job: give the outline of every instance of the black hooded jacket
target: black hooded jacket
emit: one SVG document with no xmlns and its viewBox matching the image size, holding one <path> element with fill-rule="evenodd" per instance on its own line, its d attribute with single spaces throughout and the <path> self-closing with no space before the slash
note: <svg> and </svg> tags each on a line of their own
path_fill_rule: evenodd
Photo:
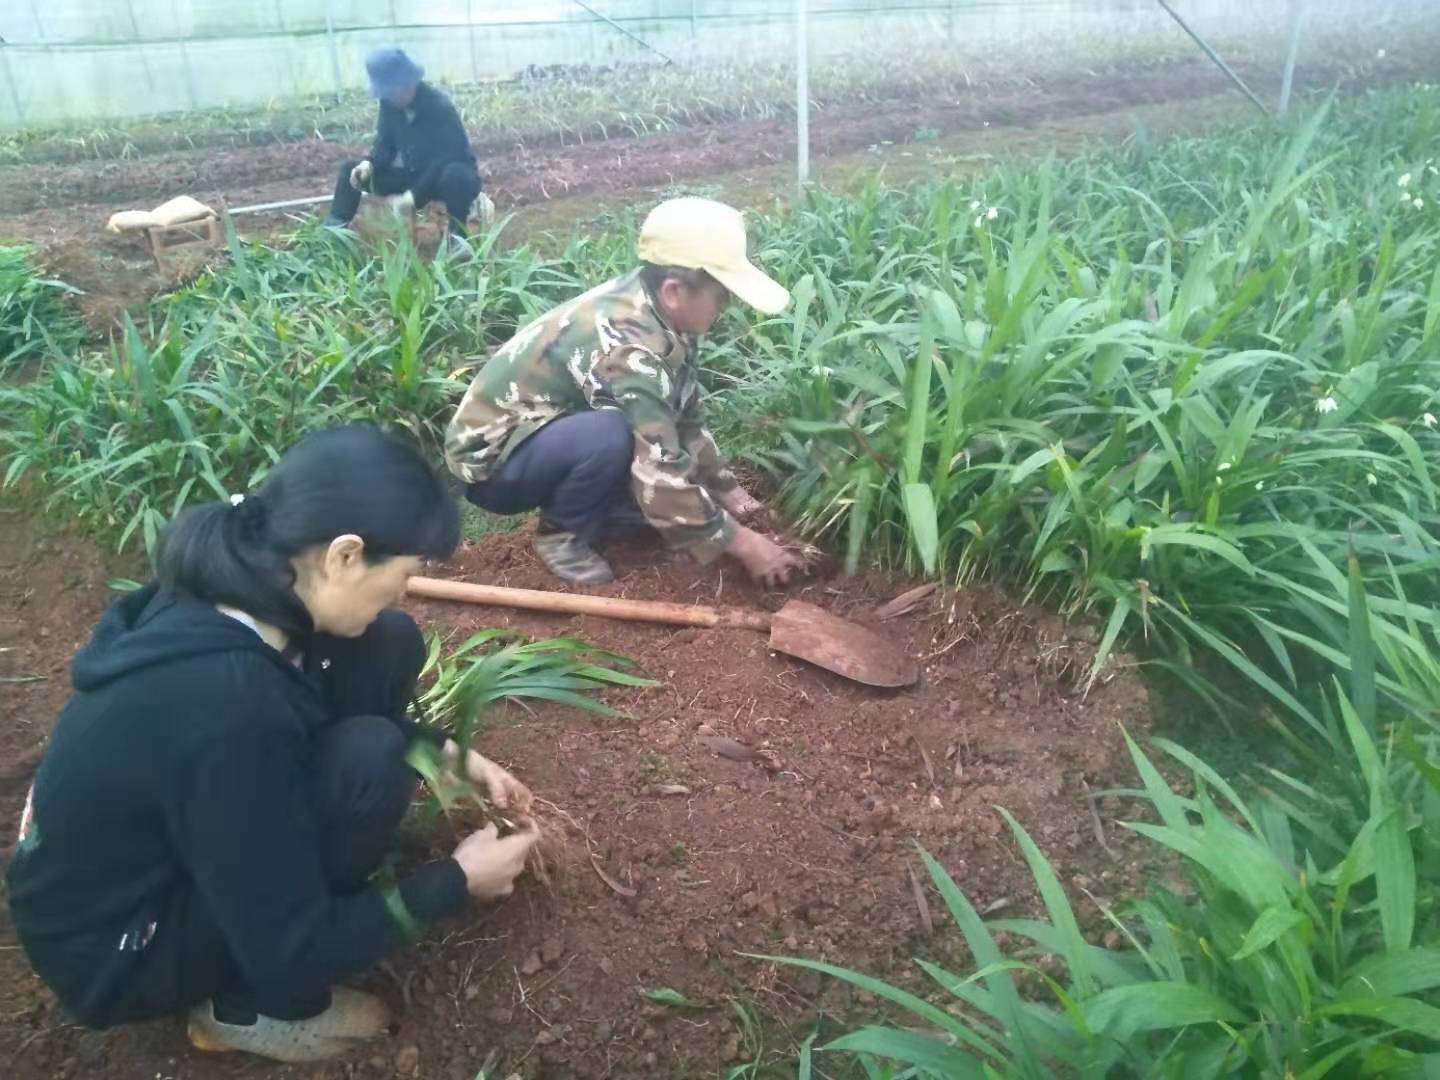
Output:
<svg viewBox="0 0 1440 1080">
<path fill-rule="evenodd" d="M 420 177 L 415 186 L 430 186 L 441 169 L 452 163 L 475 163 L 469 137 L 454 105 L 444 93 L 424 81 L 417 86 L 415 98 L 407 109 L 382 101 L 379 106 L 376 138 L 367 156 L 379 170 L 398 165 Z"/>
<path fill-rule="evenodd" d="M 319 835 L 306 786 L 312 734 L 331 721 L 317 685 L 246 626 L 204 603 L 150 587 L 116 602 L 72 665 L 75 694 L 61 714 L 34 783 L 23 833 L 7 876 L 13 921 L 34 968 L 78 1019 L 95 1027 L 112 1023 L 127 982 L 155 935 L 166 933 L 167 904 L 181 886 L 192 889 L 211 910 L 244 977 L 253 987 L 320 988 L 373 965 L 404 940 L 404 930 L 378 887 L 347 896 L 332 895 L 323 874 Z M 432 920 L 460 909 L 465 899 L 464 875 L 453 859 L 425 866 L 398 886 L 404 905 L 416 920 Z"/>
</svg>

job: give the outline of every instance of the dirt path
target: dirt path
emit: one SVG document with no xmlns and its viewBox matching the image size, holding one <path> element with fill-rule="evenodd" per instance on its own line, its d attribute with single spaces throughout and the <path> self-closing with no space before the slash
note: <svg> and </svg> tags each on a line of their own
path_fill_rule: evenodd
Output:
<svg viewBox="0 0 1440 1080">
<path fill-rule="evenodd" d="M 103 223 L 115 209 L 151 206 L 177 194 L 188 193 L 211 204 L 245 205 L 326 192 L 332 185 L 337 161 L 364 148 L 317 141 L 158 155 L 133 161 L 0 167 L 0 237 L 36 242 L 51 270 L 87 293 L 81 305 L 97 330 L 111 326 L 120 311 L 195 274 L 207 256 L 180 258 L 165 276 L 155 272 L 142 239 L 105 234 Z M 998 91 L 977 88 L 955 101 L 900 101 L 826 109 L 812 117 L 813 152 L 821 178 L 829 176 L 827 166 L 872 148 L 975 139 L 977 147 L 1004 146 L 1008 134 L 1023 144 L 1026 132 L 1042 128 L 1058 143 L 1070 132 L 1110 134 L 1143 123 L 1146 111 L 1170 105 L 1172 122 L 1199 127 L 1227 108 L 1213 99 L 1226 88 L 1221 77 L 1206 65 L 1186 64 L 1124 76 L 1086 77 L 1083 82 Z M 718 174 L 764 172 L 794 159 L 793 124 L 786 119 L 703 125 L 645 137 L 622 137 L 575 146 L 539 145 L 488 148 L 481 165 L 500 210 L 521 210 L 519 227 L 531 217 L 553 227 L 565 221 L 570 207 L 635 202 L 673 185 L 703 181 Z M 285 224 L 283 214 L 246 217 L 243 228 L 261 232 Z M 884 158 L 863 163 L 873 171 Z"/>
<path fill-rule="evenodd" d="M 1132 670 L 1121 668 L 1084 701 L 1074 687 L 1094 638 L 988 591 L 940 598 L 884 627 L 924 661 L 923 685 L 899 694 L 862 690 L 769 651 L 751 632 L 682 630 L 427 604 L 415 607 L 421 620 L 449 635 L 501 624 L 535 637 L 571 633 L 630 656 L 663 686 L 610 698 L 627 716 L 605 721 L 560 708 L 511 709 L 484 738 L 485 749 L 576 819 L 550 889 L 529 881 L 511 901 L 446 925 L 365 983 L 395 1004 L 401 1020 L 396 1035 L 350 1064 L 290 1069 L 189 1051 L 175 1021 L 94 1034 L 72 1027 L 31 972 L 0 915 L 0 1057 L 16 1080 L 245 1077 L 472 1079 L 489 1053 L 526 1078 L 707 1076 L 728 1061 L 753 1058 L 730 1001 L 767 1015 L 775 1052 L 787 1049 L 773 1022 L 805 1025 L 821 1011 L 841 1017 L 873 1010 L 871 1001 L 804 973 L 746 958 L 741 953 L 805 955 L 853 965 L 917 989 L 912 956 L 959 968 L 965 961 L 936 894 L 927 894 L 939 930 L 924 930 L 910 879 L 916 839 L 941 859 L 982 909 L 1013 914 L 1036 910 L 1029 877 L 992 806 L 1005 805 L 1032 831 L 1068 884 L 1110 898 L 1132 889 L 1145 871 L 1112 825 L 1109 842 L 1127 861 L 1115 863 L 1097 847 L 1083 790 L 1121 783 L 1128 773 L 1117 725 L 1143 730 L 1148 722 L 1145 690 Z M 45 681 L 7 684 L 0 734 L 0 818 L 8 841 L 43 739 L 67 691 L 64 667 L 103 606 L 105 570 L 90 544 L 44 535 L 12 509 L 0 516 L 0 673 Z M 759 603 L 732 573 L 697 570 L 635 545 L 618 552 L 619 581 L 604 592 L 640 598 Z M 519 533 L 490 537 L 441 572 L 469 579 L 531 588 L 549 585 Z M 902 582 L 815 583 L 804 595 L 860 619 Z M 454 826 L 417 819 L 408 830 L 410 858 L 449 850 Z M 767 752 L 764 764 L 719 758 L 698 740 L 711 732 Z M 691 1012 L 649 1004 L 640 992 L 664 986 L 715 1007 Z M 591 854 L 635 897 L 619 895 L 593 871 Z M 1099 938 L 1107 931 L 1097 911 L 1084 904 L 1087 929 Z"/>
</svg>

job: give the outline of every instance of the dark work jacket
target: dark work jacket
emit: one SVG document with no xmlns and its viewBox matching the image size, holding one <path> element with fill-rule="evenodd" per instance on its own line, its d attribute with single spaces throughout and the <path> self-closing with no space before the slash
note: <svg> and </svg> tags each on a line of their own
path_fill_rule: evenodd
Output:
<svg viewBox="0 0 1440 1080">
<path fill-rule="evenodd" d="M 410 185 L 413 190 L 431 190 L 435 176 L 447 165 L 456 162 L 475 162 L 470 142 L 455 106 L 444 93 L 424 82 L 420 82 L 410 108 L 402 109 L 382 101 L 380 105 L 376 139 L 367 157 L 378 168 L 402 167 L 415 175 L 416 181 Z"/>
<path fill-rule="evenodd" d="M 403 941 L 405 930 L 377 887 L 349 896 L 331 895 L 322 867 L 321 841 L 307 786 L 312 734 L 332 721 L 316 683 L 246 626 L 209 605 L 150 586 L 112 605 L 72 667 L 75 694 L 62 712 L 36 777 L 21 838 L 7 875 L 12 919 L 35 970 L 80 1021 L 105 1027 L 154 934 L 165 934 L 165 911 L 177 888 L 193 889 L 212 912 L 249 985 L 318 990 L 375 964 Z M 400 884 L 399 893 L 414 919 L 429 920 L 457 911 L 465 901 L 464 874 L 452 859 L 428 865 Z"/>
</svg>

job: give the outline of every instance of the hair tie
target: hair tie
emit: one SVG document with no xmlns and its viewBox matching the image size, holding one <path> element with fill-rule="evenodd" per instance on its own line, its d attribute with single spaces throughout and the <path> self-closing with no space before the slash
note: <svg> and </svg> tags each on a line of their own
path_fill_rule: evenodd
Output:
<svg viewBox="0 0 1440 1080">
<path fill-rule="evenodd" d="M 229 495 L 229 501 L 231 509 L 243 524 L 251 529 L 258 529 L 263 525 L 264 517 L 264 508 L 258 495 L 249 495 L 243 493 Z"/>
</svg>

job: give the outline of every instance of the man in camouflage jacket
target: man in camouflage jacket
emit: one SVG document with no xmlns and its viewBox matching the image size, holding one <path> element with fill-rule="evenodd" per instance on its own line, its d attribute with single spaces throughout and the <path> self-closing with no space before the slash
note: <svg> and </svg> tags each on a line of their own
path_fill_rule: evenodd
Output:
<svg viewBox="0 0 1440 1080">
<path fill-rule="evenodd" d="M 446 446 L 447 465 L 467 486 L 468 499 L 500 515 L 541 509 L 535 549 L 552 573 L 571 582 L 591 584 L 612 580 L 611 568 L 595 549 L 619 508 L 633 504 L 669 544 L 706 563 L 728 553 L 766 584 L 783 582 L 797 564 L 787 551 L 737 521 L 760 507 L 734 477 L 704 424 L 696 339 L 708 331 L 733 295 L 764 313 L 779 313 L 789 301 L 788 292 L 749 262 L 744 223 L 739 212 L 711 200 L 682 197 L 659 205 L 643 223 L 638 248 L 641 266 L 576 298 L 526 326 L 485 362 L 448 427 Z"/>
</svg>

